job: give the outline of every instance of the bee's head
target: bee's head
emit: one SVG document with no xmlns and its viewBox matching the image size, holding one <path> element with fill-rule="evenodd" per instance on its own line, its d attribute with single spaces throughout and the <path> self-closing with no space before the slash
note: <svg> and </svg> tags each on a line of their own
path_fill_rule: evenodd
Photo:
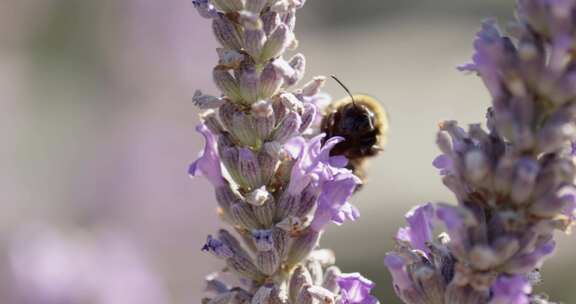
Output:
<svg viewBox="0 0 576 304">
<path fill-rule="evenodd" d="M 362 134 L 373 131 L 375 128 L 374 115 L 370 109 L 365 106 L 361 104 L 352 103 L 349 104 L 343 109 L 341 118 L 340 127 L 344 132 L 354 134 Z"/>
</svg>

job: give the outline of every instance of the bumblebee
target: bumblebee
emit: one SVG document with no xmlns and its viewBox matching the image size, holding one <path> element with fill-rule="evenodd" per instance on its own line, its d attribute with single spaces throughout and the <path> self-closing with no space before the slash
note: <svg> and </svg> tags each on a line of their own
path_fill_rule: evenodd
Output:
<svg viewBox="0 0 576 304">
<path fill-rule="evenodd" d="M 325 110 L 324 117 L 321 123 L 321 131 L 326 134 L 324 142 L 328 139 L 335 136 L 339 136 L 345 139 L 336 145 L 331 151 L 331 156 L 341 155 L 346 157 L 349 161 L 347 168 L 351 170 L 365 182 L 366 177 L 364 167 L 365 160 L 370 157 L 374 156 L 381 152 L 385 143 L 389 127 L 388 118 L 386 111 L 377 100 L 370 96 L 357 94 L 353 95 L 348 89 L 339 79 L 332 75 L 331 77 L 341 85 L 349 96 L 340 100 L 334 102 L 327 106 Z"/>
</svg>

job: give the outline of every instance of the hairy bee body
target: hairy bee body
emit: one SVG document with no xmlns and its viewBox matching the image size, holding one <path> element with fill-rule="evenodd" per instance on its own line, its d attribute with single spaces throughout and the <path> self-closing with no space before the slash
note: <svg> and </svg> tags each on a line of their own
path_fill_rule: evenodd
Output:
<svg viewBox="0 0 576 304">
<path fill-rule="evenodd" d="M 325 110 L 324 117 L 321 124 L 321 131 L 326 133 L 325 140 L 335 136 L 343 137 L 345 140 L 337 144 L 331 151 L 331 155 L 341 155 L 347 157 L 349 162 L 347 167 L 351 170 L 364 181 L 365 177 L 363 166 L 366 159 L 376 155 L 382 150 L 385 143 L 389 127 L 387 114 L 384 109 L 375 98 L 365 95 L 353 95 L 332 103 Z"/>
</svg>

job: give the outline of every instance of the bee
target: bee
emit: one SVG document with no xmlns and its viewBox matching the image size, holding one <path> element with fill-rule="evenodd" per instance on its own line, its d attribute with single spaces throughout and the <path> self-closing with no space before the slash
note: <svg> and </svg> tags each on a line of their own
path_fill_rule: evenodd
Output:
<svg viewBox="0 0 576 304">
<path fill-rule="evenodd" d="M 344 156 L 349 160 L 347 168 L 351 170 L 365 183 L 366 177 L 364 166 L 365 160 L 376 155 L 383 150 L 383 147 L 386 142 L 389 126 L 387 113 L 381 104 L 374 98 L 366 95 L 356 94 L 352 95 L 350 91 L 339 79 L 333 75 L 331 76 L 345 91 L 349 96 L 334 102 L 327 106 L 321 124 L 321 131 L 326 134 L 324 142 L 330 138 L 336 136 L 344 137 L 344 140 L 336 145 L 331 151 L 330 156 Z"/>
</svg>

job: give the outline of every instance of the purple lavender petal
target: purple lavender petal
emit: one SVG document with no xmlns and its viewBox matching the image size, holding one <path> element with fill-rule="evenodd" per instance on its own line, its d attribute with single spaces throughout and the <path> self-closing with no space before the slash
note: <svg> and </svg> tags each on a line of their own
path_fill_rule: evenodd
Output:
<svg viewBox="0 0 576 304">
<path fill-rule="evenodd" d="M 516 276 L 510 277 L 506 276 L 502 276 L 495 282 L 491 289 L 493 294 L 492 298 L 489 304 L 529 304 L 529 295 L 532 291 L 532 287 L 529 282 L 527 278 L 523 276 Z"/>
<path fill-rule="evenodd" d="M 234 254 L 232 250 L 221 241 L 218 239 L 213 238 L 211 235 L 208 235 L 207 240 L 205 244 L 202 248 L 202 251 L 210 252 L 211 253 L 217 257 L 223 259 L 232 257 Z"/>
<path fill-rule="evenodd" d="M 207 126 L 203 124 L 199 124 L 195 129 L 205 137 L 205 147 L 199 158 L 190 165 L 188 172 L 190 176 L 196 176 L 203 175 L 216 187 L 224 185 L 225 181 L 222 175 L 219 156 L 218 156 L 216 139 Z"/>
<path fill-rule="evenodd" d="M 553 240 L 544 243 L 535 248 L 532 252 L 515 257 L 509 263 L 511 267 L 510 272 L 517 273 L 526 273 L 536 268 L 541 266 L 545 259 L 549 256 L 554 252 L 557 243 Z"/>
<path fill-rule="evenodd" d="M 323 182 L 322 189 L 318 201 L 318 205 L 314 217 L 310 227 L 316 231 L 321 231 L 330 220 L 335 220 L 336 223 L 340 223 L 341 218 L 339 213 L 344 205 L 353 193 L 357 185 L 357 180 L 355 176 L 351 174 L 340 174 L 333 179 Z"/>
<path fill-rule="evenodd" d="M 409 225 L 408 232 L 412 248 L 421 250 L 425 252 L 429 252 L 427 244 L 432 240 L 432 233 L 433 229 L 432 222 L 434 215 L 434 206 L 430 203 L 429 203 L 415 207 L 406 214 L 406 219 Z"/>
<path fill-rule="evenodd" d="M 218 12 L 214 6 L 207 0 L 193 0 L 192 2 L 194 6 L 198 11 L 200 15 L 204 18 L 214 18 L 218 16 Z"/>
<path fill-rule="evenodd" d="M 392 277 L 394 286 L 397 294 L 400 295 L 400 291 L 412 288 L 412 282 L 405 268 L 406 263 L 404 259 L 399 255 L 392 253 L 388 253 L 385 258 L 384 262 L 390 273 Z"/>
<path fill-rule="evenodd" d="M 340 209 L 337 213 L 333 215 L 332 220 L 335 224 L 339 225 L 343 224 L 346 220 L 354 221 L 360 217 L 360 213 L 358 209 L 354 206 L 348 202 L 346 202 Z"/>
<path fill-rule="evenodd" d="M 338 284 L 341 289 L 342 303 L 351 304 L 373 304 L 378 303 L 378 300 L 374 297 L 370 295 L 370 291 L 375 285 L 373 282 L 367 279 L 358 273 L 351 273 L 349 274 L 341 274 L 337 280 Z"/>
<path fill-rule="evenodd" d="M 477 34 L 477 38 L 474 43 L 476 51 L 473 57 L 473 60 L 475 69 L 480 75 L 485 85 L 493 97 L 497 97 L 501 95 L 502 91 L 498 69 L 499 67 L 497 62 L 502 55 L 502 38 L 493 19 L 484 21 L 481 31 Z"/>
</svg>

